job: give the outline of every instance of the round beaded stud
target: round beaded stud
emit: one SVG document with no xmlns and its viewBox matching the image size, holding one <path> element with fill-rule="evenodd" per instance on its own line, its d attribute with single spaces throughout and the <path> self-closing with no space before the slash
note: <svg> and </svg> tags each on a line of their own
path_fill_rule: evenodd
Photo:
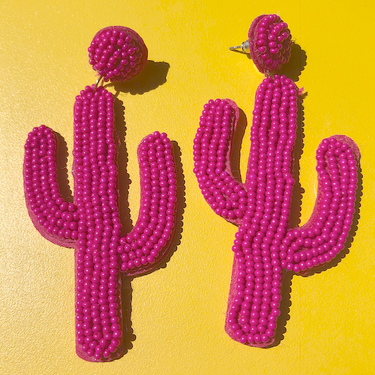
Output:
<svg viewBox="0 0 375 375">
<path fill-rule="evenodd" d="M 281 67 L 289 58 L 290 33 L 285 31 L 287 27 L 276 15 L 258 17 L 253 23 L 249 33 L 251 50 L 255 51 L 264 46 L 264 40 L 271 41 L 279 36 L 283 37 L 278 53 L 269 52 L 277 58 L 269 61 L 261 57 L 263 63 L 261 72 L 268 74 L 256 91 L 251 132 L 251 143 L 246 180 L 242 184 L 234 178 L 230 165 L 230 157 L 234 135 L 239 116 L 239 109 L 233 101 L 228 99 L 211 100 L 205 104 L 194 141 L 194 170 L 203 196 L 215 213 L 239 227 L 233 244 L 234 260 L 225 327 L 228 336 L 241 343 L 258 347 L 266 347 L 274 344 L 280 308 L 282 282 L 284 274 L 289 271 L 299 274 L 304 274 L 330 261 L 343 249 L 352 224 L 355 207 L 359 150 L 354 141 L 345 136 L 337 135 L 323 140 L 317 149 L 318 194 L 313 214 L 306 224 L 298 228 L 289 228 L 289 220 L 293 187 L 294 148 L 298 124 L 298 107 L 300 100 L 300 91 L 292 80 L 284 76 L 270 74 Z"/>
<path fill-rule="evenodd" d="M 89 48 L 89 62 L 98 73 L 106 81 L 125 81 L 130 79 L 143 70 L 147 62 L 148 52 L 147 48 L 142 38 L 132 29 L 120 26 L 103 28 L 98 32 L 93 39 Z"/>
<path fill-rule="evenodd" d="M 57 175 L 57 161 L 58 138 L 51 129 L 43 125 L 34 129 L 28 136 L 25 146 L 24 171 L 25 198 L 29 214 L 36 228 L 45 238 L 58 245 L 75 248 L 76 301 L 75 305 L 76 327 L 76 351 L 78 356 L 88 361 L 109 361 L 119 357 L 124 353 L 122 331 L 121 272 L 128 276 L 141 275 L 155 268 L 168 254 L 175 227 L 177 204 L 177 177 L 172 145 L 165 133 L 156 132 L 144 138 L 138 148 L 141 183 L 141 205 L 138 219 L 132 231 L 123 237 L 119 215 L 119 177 L 117 161 L 118 136 L 115 129 L 114 96 L 102 86 L 96 85 L 85 87 L 76 98 L 74 108 L 74 148 L 73 153 L 74 203 L 68 203 L 61 195 Z M 147 61 L 147 49 L 139 35 L 130 29 L 117 26 L 103 29 L 95 37 L 89 48 L 90 61 L 104 80 L 128 80 L 142 70 Z"/>
<path fill-rule="evenodd" d="M 273 73 L 279 70 L 281 66 L 289 61 L 292 43 L 291 38 L 291 34 L 287 24 L 282 21 L 280 17 L 274 14 L 269 15 L 262 15 L 256 18 L 251 25 L 248 34 L 248 40 L 244 42 L 239 46 L 231 47 L 228 49 L 233 50 L 241 49 L 244 53 L 249 53 L 255 65 L 261 73 Z"/>
</svg>

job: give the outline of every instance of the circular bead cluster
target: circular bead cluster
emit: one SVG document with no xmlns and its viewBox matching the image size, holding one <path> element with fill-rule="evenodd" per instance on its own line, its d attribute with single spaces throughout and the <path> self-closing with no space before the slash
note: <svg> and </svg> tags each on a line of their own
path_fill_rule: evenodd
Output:
<svg viewBox="0 0 375 375">
<path fill-rule="evenodd" d="M 138 157 L 140 166 L 141 182 L 141 203 L 139 217 L 133 231 L 125 237 L 121 238 L 118 252 L 121 256 L 121 270 L 130 275 L 139 273 L 139 269 L 147 268 L 163 255 L 161 250 L 168 247 L 175 225 L 175 217 L 177 206 L 177 178 L 172 145 L 167 137 L 165 133 L 156 132 L 143 139 L 138 149 Z"/>
<path fill-rule="evenodd" d="M 89 62 L 98 73 L 103 76 L 105 81 L 125 81 L 130 79 L 139 73 L 145 66 L 147 62 L 148 53 L 147 48 L 141 37 L 134 30 L 121 26 L 112 26 L 100 30 L 95 36 L 88 49 L 89 55 Z"/>
<path fill-rule="evenodd" d="M 250 53 L 253 60 L 259 71 L 262 73 L 274 72 L 280 69 L 282 65 L 288 62 L 290 57 L 292 43 L 290 31 L 287 24 L 281 20 L 281 18 L 275 14 L 259 16 L 254 20 L 249 30 L 249 43 Z"/>
<path fill-rule="evenodd" d="M 47 127 L 43 125 L 29 133 L 25 146 L 24 171 L 24 179 L 25 193 L 28 209 L 42 235 L 57 244 L 63 244 L 67 246 L 72 243 L 78 238 L 78 221 L 79 215 L 77 211 L 77 207 L 72 203 L 68 203 L 61 197 L 57 177 L 57 165 L 56 160 L 57 140 L 55 134 Z"/>
<path fill-rule="evenodd" d="M 292 270 L 299 273 L 327 262 L 341 250 L 348 235 L 353 217 L 357 179 L 355 154 L 343 137 L 336 136 L 323 141 L 317 152 L 319 183 L 319 196 L 313 217 L 304 227 L 289 230 L 289 215 L 294 182 L 293 175 L 293 152 L 296 136 L 298 108 L 298 88 L 289 78 L 276 75 L 274 79 L 269 77 L 263 80 L 256 93 L 248 168 L 245 185 L 235 181 L 230 172 L 229 154 L 237 119 L 237 105 L 229 100 L 212 100 L 205 106 L 194 143 L 195 171 L 204 196 L 208 203 L 218 214 L 227 219 L 229 210 L 216 210 L 222 200 L 226 207 L 233 209 L 233 205 L 239 202 L 238 197 L 226 189 L 237 187 L 245 206 L 241 206 L 244 215 L 237 215 L 236 223 L 240 224 L 233 247 L 235 262 L 227 315 L 226 330 L 237 341 L 254 346 L 268 346 L 274 341 L 277 319 L 280 313 L 281 288 L 283 269 Z"/>
<path fill-rule="evenodd" d="M 234 124 L 236 120 L 236 112 L 228 100 L 222 100 L 218 99 L 214 101 L 210 100 L 205 106 L 200 119 L 200 126 L 196 134 L 194 141 L 194 155 L 195 167 L 194 171 L 197 177 L 203 195 L 213 210 L 219 215 L 231 222 L 237 223 L 245 214 L 247 207 L 247 194 L 243 186 L 234 179 L 227 162 L 229 157 Z"/>
</svg>

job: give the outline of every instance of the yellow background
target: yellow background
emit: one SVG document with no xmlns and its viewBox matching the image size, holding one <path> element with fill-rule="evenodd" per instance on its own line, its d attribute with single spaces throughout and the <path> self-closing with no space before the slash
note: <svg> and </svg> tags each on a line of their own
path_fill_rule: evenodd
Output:
<svg viewBox="0 0 375 375">
<path fill-rule="evenodd" d="M 374 5 L 368 0 L 346 1 L 319 0 L 313 1 L 185 1 L 171 0 L 103 1 L 36 0 L 1 0 L 0 5 L 0 239 L 0 373 L 7 374 L 372 374 L 374 366 L 375 327 L 374 186 L 375 52 Z M 305 134 L 300 176 L 302 186 L 305 190 L 302 201 L 302 223 L 308 220 L 316 198 L 315 151 L 322 138 L 337 134 L 346 134 L 356 141 L 362 153 L 363 192 L 357 233 L 347 255 L 334 267 L 310 277 L 292 277 L 291 305 L 284 338 L 279 345 L 269 349 L 251 348 L 235 342 L 224 333 L 224 323 L 233 256 L 231 250 L 236 228 L 212 212 L 201 194 L 193 172 L 192 145 L 202 107 L 211 98 L 232 98 L 247 115 L 248 123 L 243 142 L 241 168 L 243 176 L 246 168 L 254 93 L 262 78 L 246 55 L 228 52 L 228 47 L 246 39 L 250 23 L 257 15 L 276 12 L 288 23 L 294 39 L 307 54 L 307 64 L 297 83 L 309 93 L 304 102 Z M 155 83 L 139 82 L 117 94 L 125 106 L 126 142 L 129 157 L 128 170 L 131 180 L 129 202 L 133 223 L 137 216 L 139 204 L 139 181 L 136 148 L 143 137 L 156 130 L 167 132 L 180 148 L 184 176 L 186 206 L 184 212 L 181 240 L 167 267 L 132 281 L 132 328 L 136 337 L 125 357 L 111 363 L 88 363 L 76 357 L 74 331 L 74 251 L 56 246 L 41 237 L 29 219 L 24 201 L 22 176 L 23 146 L 28 133 L 35 126 L 46 124 L 64 137 L 69 151 L 68 166 L 70 172 L 73 142 L 72 111 L 75 96 L 87 85 L 95 82 L 95 76 L 88 62 L 87 48 L 97 30 L 110 25 L 123 25 L 135 29 L 144 39 L 149 49 L 149 59 L 157 63 L 169 63 L 165 84 L 162 77 L 147 77 Z M 150 89 L 139 95 L 145 85 Z M 154 64 L 159 67 L 168 68 L 166 64 Z"/>
</svg>

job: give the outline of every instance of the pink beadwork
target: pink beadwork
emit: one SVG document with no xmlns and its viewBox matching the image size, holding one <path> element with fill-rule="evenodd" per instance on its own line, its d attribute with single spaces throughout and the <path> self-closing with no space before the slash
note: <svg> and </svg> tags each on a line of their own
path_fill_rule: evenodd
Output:
<svg viewBox="0 0 375 375">
<path fill-rule="evenodd" d="M 168 254 L 175 227 L 177 204 L 177 177 L 172 145 L 165 133 L 156 132 L 144 138 L 138 148 L 141 183 L 141 205 L 138 219 L 132 231 L 124 237 L 121 233 L 122 226 L 119 215 L 119 190 L 117 158 L 118 137 L 115 129 L 114 96 L 103 87 L 87 86 L 76 98 L 74 109 L 74 160 L 73 164 L 74 186 L 74 203 L 68 203 L 62 198 L 57 177 L 57 136 L 51 129 L 43 125 L 29 133 L 25 146 L 24 171 L 24 181 L 26 202 L 29 214 L 36 228 L 45 238 L 58 245 L 75 248 L 76 278 L 76 352 L 82 358 L 89 361 L 107 361 L 120 357 L 124 351 L 122 335 L 121 271 L 128 276 L 144 274 L 155 268 Z"/>
<path fill-rule="evenodd" d="M 112 26 L 103 29 L 98 32 L 93 39 L 89 48 L 88 48 L 90 63 L 100 76 L 103 76 L 105 81 L 127 81 L 143 70 L 147 62 L 148 52 L 147 48 L 143 40 L 134 30 L 120 26 Z"/>
<path fill-rule="evenodd" d="M 293 172 L 293 153 L 296 136 L 298 104 L 298 88 L 288 77 L 276 75 L 274 79 L 270 77 L 264 79 L 256 93 L 251 132 L 251 146 L 245 183 L 240 183 L 234 179 L 230 167 L 230 154 L 239 111 L 235 103 L 230 100 L 210 100 L 204 107 L 194 142 L 195 173 L 204 197 L 213 210 L 228 221 L 240 225 L 233 246 L 234 262 L 226 322 L 226 331 L 235 340 L 248 345 L 262 347 L 274 343 L 278 317 L 280 313 L 281 286 L 285 270 L 301 274 L 327 263 L 343 249 L 352 224 L 356 197 L 359 150 L 353 141 L 345 136 L 334 136 L 323 140 L 317 149 L 318 195 L 314 211 L 309 221 L 300 228 L 289 228 L 290 207 L 294 183 Z"/>
<path fill-rule="evenodd" d="M 262 15 L 256 18 L 251 24 L 248 35 L 250 54 L 253 61 L 261 73 L 273 73 L 279 70 L 283 64 L 287 63 L 290 57 L 292 44 L 290 31 L 287 24 L 282 21 L 280 17 L 274 14 L 269 15 Z"/>
</svg>

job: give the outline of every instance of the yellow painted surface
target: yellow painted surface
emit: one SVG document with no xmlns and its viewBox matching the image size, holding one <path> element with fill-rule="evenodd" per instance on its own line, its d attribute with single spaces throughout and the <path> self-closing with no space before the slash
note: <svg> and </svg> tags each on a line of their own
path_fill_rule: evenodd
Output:
<svg viewBox="0 0 375 375">
<path fill-rule="evenodd" d="M 375 363 L 375 300 L 374 211 L 373 193 L 375 186 L 374 152 L 375 126 L 374 85 L 375 37 L 374 6 L 371 1 L 294 0 L 278 1 L 201 1 L 165 0 L 103 1 L 35 0 L 1 0 L 0 5 L 0 284 L 0 374 L 216 374 L 373 374 Z M 245 40 L 250 23 L 257 15 L 276 12 L 289 24 L 294 39 L 306 54 L 307 60 L 297 84 L 308 92 L 304 105 L 304 143 L 300 174 L 303 193 L 302 222 L 308 221 L 315 199 L 315 151 L 321 139 L 334 134 L 345 134 L 357 141 L 362 154 L 363 192 L 357 233 L 348 253 L 337 266 L 307 278 L 293 276 L 290 309 L 284 338 L 279 345 L 269 349 L 250 348 L 232 341 L 223 331 L 232 260 L 231 247 L 236 228 L 213 213 L 203 199 L 193 172 L 192 145 L 203 104 L 211 98 L 232 98 L 246 114 L 249 123 L 244 135 L 241 168 L 244 176 L 249 148 L 249 136 L 254 95 L 262 77 L 244 55 L 228 52 L 228 46 Z M 131 180 L 129 201 L 133 222 L 137 216 L 139 204 L 139 181 L 136 148 L 143 137 L 156 130 L 164 131 L 179 145 L 184 175 L 186 205 L 183 216 L 181 240 L 167 267 L 132 281 L 131 321 L 135 337 L 127 354 L 112 363 L 87 363 L 76 356 L 74 339 L 74 251 L 53 245 L 39 235 L 29 218 L 24 201 L 22 176 L 23 146 L 28 133 L 35 126 L 46 124 L 62 135 L 67 143 L 69 171 L 71 166 L 73 139 L 72 114 L 74 99 L 82 88 L 95 82 L 95 76 L 88 63 L 87 48 L 94 34 L 101 28 L 110 25 L 121 25 L 133 28 L 143 37 L 149 49 L 150 74 L 143 80 L 117 93 L 125 108 L 126 142 L 129 157 L 128 170 Z"/>
</svg>

